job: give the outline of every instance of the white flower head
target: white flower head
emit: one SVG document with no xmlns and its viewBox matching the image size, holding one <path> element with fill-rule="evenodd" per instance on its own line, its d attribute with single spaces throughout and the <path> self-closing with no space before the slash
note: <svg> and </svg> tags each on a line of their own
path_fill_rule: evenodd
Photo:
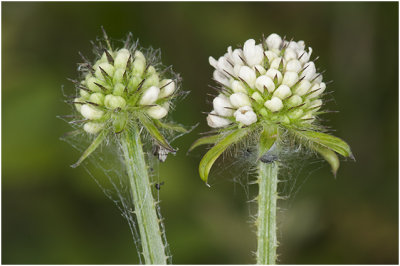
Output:
<svg viewBox="0 0 400 266">
<path fill-rule="evenodd" d="M 306 46 L 304 41 L 288 41 L 274 33 L 265 38 L 265 43 L 257 43 L 253 38 L 245 41 L 242 48 L 234 49 L 230 46 L 222 57 L 216 59 L 209 57 L 210 65 L 214 67 L 214 78 L 222 88 L 221 94 L 214 99 L 212 112 L 207 119 L 209 125 L 215 128 L 224 127 L 236 122 L 240 126 L 247 126 L 265 121 L 268 123 L 295 124 L 300 127 L 304 126 L 310 126 L 313 122 L 318 110 L 322 105 L 321 95 L 326 90 L 326 85 L 322 80 L 322 76 L 317 70 L 314 62 L 310 60 L 312 49 Z"/>
</svg>

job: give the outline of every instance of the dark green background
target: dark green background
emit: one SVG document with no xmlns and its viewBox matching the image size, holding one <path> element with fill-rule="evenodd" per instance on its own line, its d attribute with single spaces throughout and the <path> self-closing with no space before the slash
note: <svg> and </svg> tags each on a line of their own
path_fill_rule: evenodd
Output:
<svg viewBox="0 0 400 266">
<path fill-rule="evenodd" d="M 206 102 L 206 93 L 210 93 L 212 69 L 208 64 L 208 56 L 220 57 L 227 47 L 274 32 L 306 41 L 320 57 L 316 67 L 327 70 L 323 79 L 335 81 L 327 88 L 334 92 L 335 102 L 328 103 L 328 108 L 341 112 L 326 116 L 327 123 L 337 130 L 334 134 L 343 138 L 352 146 L 357 162 L 343 162 L 335 181 L 325 163 L 319 163 L 294 198 L 288 200 L 290 206 L 285 212 L 289 227 L 281 230 L 280 263 L 398 263 L 398 3 L 51 3 L 12 3 L 2 2 L 2 263 L 35 264 L 137 263 L 136 253 L 127 225 L 111 201 L 106 198 L 83 168 L 72 169 L 68 167 L 79 158 L 79 153 L 58 138 L 71 128 L 55 116 L 69 113 L 70 108 L 62 101 L 61 85 L 71 86 L 66 77 L 76 78 L 76 63 L 80 61 L 78 51 L 91 56 L 90 41 L 100 35 L 100 25 L 104 25 L 110 36 L 120 40 L 130 31 L 146 46 L 161 47 L 163 63 L 172 66 L 183 78 L 183 88 L 191 92 L 190 96 L 180 103 L 173 115 L 175 120 L 187 125 L 200 124 L 197 129 L 174 143 L 180 150 L 176 157 L 170 157 L 161 168 L 162 179 L 167 183 L 161 189 L 162 209 L 174 263 L 197 264 L 246 264 L 255 262 L 251 252 L 256 250 L 256 240 L 250 220 L 247 199 L 244 190 L 229 178 L 229 171 L 215 172 L 211 177 L 212 188 L 207 188 L 198 177 L 197 165 L 205 149 L 200 149 L 187 156 L 185 152 L 200 132 L 208 130 L 203 112 L 212 109 Z"/>
</svg>

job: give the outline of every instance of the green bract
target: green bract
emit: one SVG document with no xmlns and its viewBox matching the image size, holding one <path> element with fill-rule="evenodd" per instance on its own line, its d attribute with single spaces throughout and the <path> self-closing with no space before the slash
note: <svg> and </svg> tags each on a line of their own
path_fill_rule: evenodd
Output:
<svg viewBox="0 0 400 266">
<path fill-rule="evenodd" d="M 192 148 L 196 147 L 202 144 L 216 144 L 201 160 L 199 168 L 201 178 L 207 183 L 209 170 L 216 159 L 231 145 L 239 141 L 251 133 L 258 133 L 259 159 L 268 152 L 274 143 L 280 143 L 283 138 L 290 136 L 323 156 L 331 165 L 335 174 L 340 164 L 335 152 L 347 157 L 352 156 L 349 146 L 342 140 L 322 132 L 323 128 L 318 121 L 318 115 L 326 112 L 320 110 L 323 105 L 323 98 L 326 85 L 323 81 L 322 74 L 318 72 L 314 63 L 311 59 L 312 48 L 306 49 L 304 41 L 286 41 L 276 34 L 272 34 L 258 44 L 252 39 L 246 41 L 242 48 L 233 49 L 229 46 L 227 53 L 217 60 L 210 56 L 209 62 L 215 69 L 213 76 L 218 85 L 215 89 L 219 94 L 213 99 L 213 110 L 208 114 L 207 121 L 209 126 L 216 129 L 217 135 L 201 138 L 194 144 Z"/>
</svg>

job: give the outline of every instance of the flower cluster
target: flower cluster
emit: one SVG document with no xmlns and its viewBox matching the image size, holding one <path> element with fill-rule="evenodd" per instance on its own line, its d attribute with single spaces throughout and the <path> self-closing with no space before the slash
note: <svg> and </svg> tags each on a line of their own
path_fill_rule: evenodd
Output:
<svg viewBox="0 0 400 266">
<path fill-rule="evenodd" d="M 135 119 L 135 112 L 139 112 L 144 113 L 154 119 L 160 119 L 164 117 L 168 114 L 170 100 L 173 95 L 176 88 L 176 81 L 169 79 L 162 79 L 154 66 L 149 63 L 146 59 L 143 53 L 133 47 L 132 49 L 123 48 L 115 51 L 105 49 L 100 59 L 96 61 L 93 66 L 86 66 L 87 70 L 83 79 L 78 85 L 80 97 L 76 98 L 74 102 L 76 108 L 85 119 L 86 122 L 83 127 L 86 132 L 92 134 L 96 134 L 104 128 L 107 127 L 107 123 L 112 123 L 115 132 L 119 132 L 123 130 L 130 119 Z"/>
<path fill-rule="evenodd" d="M 213 77 L 221 86 L 217 88 L 220 94 L 213 99 L 213 111 L 208 115 L 207 120 L 209 126 L 215 128 L 223 128 L 235 122 L 239 127 L 248 126 L 259 121 L 265 121 L 287 125 L 293 125 L 301 127 L 309 127 L 313 122 L 322 104 L 320 97 L 327 85 L 322 81 L 322 75 L 317 72 L 314 62 L 310 60 L 312 48 L 306 49 L 303 41 L 286 41 L 276 34 L 271 34 L 260 44 L 256 44 L 255 40 L 250 39 L 245 42 L 243 48 L 233 49 L 229 46 L 227 53 L 217 60 L 212 57 L 209 58 L 209 62 L 215 69 Z"/>
</svg>

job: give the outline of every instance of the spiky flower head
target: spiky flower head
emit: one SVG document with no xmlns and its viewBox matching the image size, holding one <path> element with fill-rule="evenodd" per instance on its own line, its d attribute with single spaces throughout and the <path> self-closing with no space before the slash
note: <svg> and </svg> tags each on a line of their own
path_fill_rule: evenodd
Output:
<svg viewBox="0 0 400 266">
<path fill-rule="evenodd" d="M 93 43 L 96 59 L 93 64 L 81 54 L 84 63 L 79 64 L 78 69 L 81 75 L 81 80 L 73 80 L 78 94 L 73 101 L 75 108 L 78 113 L 79 119 L 72 121 L 72 124 L 78 124 L 78 128 L 89 135 L 97 137 L 92 144 L 98 146 L 105 137 L 118 134 L 135 124 L 146 129 L 158 145 L 162 152 L 175 152 L 159 130 L 164 129 L 183 132 L 185 129 L 177 125 L 168 124 L 161 121 L 170 111 L 173 100 L 182 93 L 178 92 L 180 77 L 172 72 L 171 67 L 163 67 L 160 61 L 160 51 L 151 48 L 147 49 L 140 48 L 137 41 L 133 41 L 130 33 L 122 48 L 113 49 L 107 35 L 103 29 L 104 39 L 97 44 Z M 81 159 L 78 164 L 85 158 Z"/>
<path fill-rule="evenodd" d="M 240 126 L 246 126 L 263 121 L 304 128 L 310 128 L 315 119 L 322 104 L 321 96 L 327 86 L 322 80 L 322 74 L 317 72 L 315 64 L 311 59 L 312 48 L 306 48 L 304 41 L 286 41 L 276 34 L 271 34 L 258 45 L 255 40 L 250 39 L 245 42 L 242 48 L 233 49 L 229 46 L 227 53 L 217 60 L 212 57 L 209 58 L 209 62 L 215 69 L 213 76 L 216 81 L 221 85 L 219 95 L 212 100 L 214 109 L 207 118 L 209 126 L 215 128 L 225 127 L 231 124 L 236 124 Z"/>
<path fill-rule="evenodd" d="M 269 162 L 269 158 L 276 158 L 270 154 L 276 145 L 272 144 L 284 144 L 287 137 L 292 136 L 300 143 L 323 156 L 331 165 L 335 174 L 339 166 L 339 161 L 335 152 L 347 157 L 352 156 L 349 146 L 340 139 L 322 132 L 326 130 L 318 122 L 318 115 L 323 113 L 320 109 L 323 104 L 322 97 L 327 85 L 322 81 L 322 74 L 317 71 L 315 64 L 311 58 L 313 48 L 306 48 L 304 41 L 289 41 L 274 33 L 258 43 L 253 39 L 246 40 L 242 48 L 233 49 L 229 47 L 224 55 L 217 60 L 210 56 L 209 62 L 215 69 L 213 77 L 218 84 L 214 89 L 219 93 L 213 100 L 213 110 L 207 115 L 207 121 L 209 126 L 216 129 L 214 135 L 201 138 L 194 143 L 191 149 L 203 144 L 215 144 L 202 159 L 199 168 L 201 178 L 206 182 L 211 167 L 217 158 L 231 145 L 250 135 L 257 140 L 259 160 Z"/>
</svg>

